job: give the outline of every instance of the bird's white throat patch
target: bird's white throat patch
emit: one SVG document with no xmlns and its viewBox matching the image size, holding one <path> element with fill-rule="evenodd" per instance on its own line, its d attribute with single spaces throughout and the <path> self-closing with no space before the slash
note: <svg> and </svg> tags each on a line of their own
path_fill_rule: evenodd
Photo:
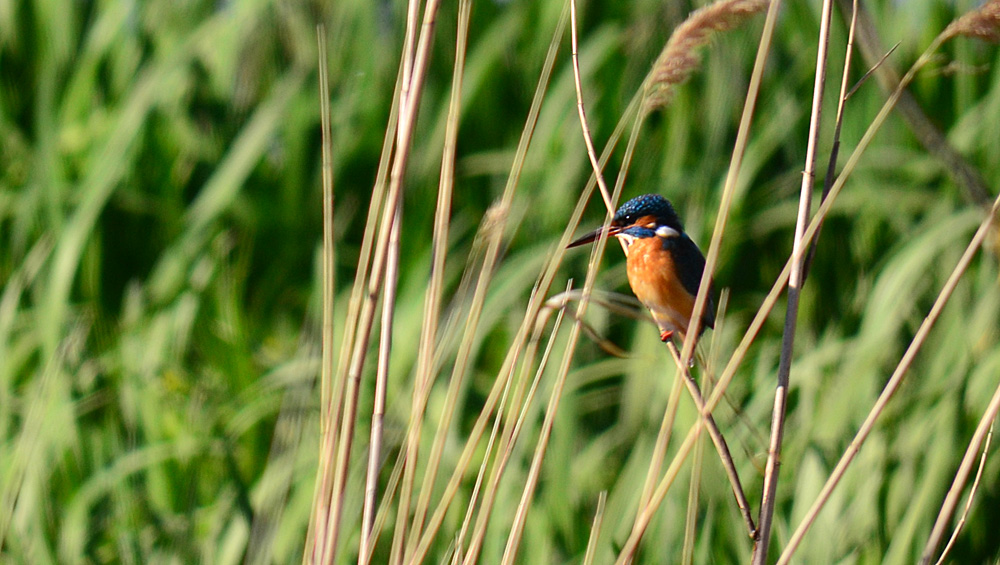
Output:
<svg viewBox="0 0 1000 565">
<path fill-rule="evenodd" d="M 618 233 L 614 235 L 622 242 L 626 256 L 629 250 L 629 249 L 632 244 L 637 238 L 627 233 Z"/>
<path fill-rule="evenodd" d="M 655 231 L 656 235 L 662 238 L 668 238 L 677 237 L 681 234 L 678 231 L 668 226 L 663 225 L 658 227 Z"/>
</svg>

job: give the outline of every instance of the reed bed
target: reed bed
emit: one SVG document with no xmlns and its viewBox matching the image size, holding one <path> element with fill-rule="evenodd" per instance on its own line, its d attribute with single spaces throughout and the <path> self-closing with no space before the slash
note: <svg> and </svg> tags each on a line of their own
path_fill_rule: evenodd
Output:
<svg viewBox="0 0 1000 565">
<path fill-rule="evenodd" d="M 140 5 L 25 2 L 0 10 L 0 205 L 4 253 L 0 255 L 0 559 L 6 562 L 421 563 L 991 562 L 1000 558 L 995 530 L 999 472 L 992 430 L 1000 405 L 999 198 L 1000 2 L 955 7 L 931 1 L 911 5 L 723 0 L 703 5 L 512 2 L 171 3 L 157 0 Z M 700 341 L 666 347 L 627 287 L 619 245 L 601 240 L 587 253 L 565 247 L 578 231 L 606 222 L 625 198 L 656 191 L 673 200 L 724 296 L 716 329 Z M 695 308 L 707 305 L 707 278 Z"/>
</svg>

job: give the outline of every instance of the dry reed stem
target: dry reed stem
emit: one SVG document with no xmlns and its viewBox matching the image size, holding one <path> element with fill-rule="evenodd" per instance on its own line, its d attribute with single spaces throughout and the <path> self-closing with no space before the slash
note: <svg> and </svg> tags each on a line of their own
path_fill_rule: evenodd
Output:
<svg viewBox="0 0 1000 565">
<path fill-rule="evenodd" d="M 387 263 L 379 347 L 378 352 L 375 389 L 370 430 L 369 456 L 367 468 L 358 559 L 360 565 L 368 561 L 372 550 L 370 539 L 375 516 L 375 506 L 382 447 L 383 422 L 385 411 L 389 365 L 392 348 L 392 338 L 398 277 L 399 259 L 399 232 L 402 221 L 401 208 L 397 209 L 390 236 Z"/>
<path fill-rule="evenodd" d="M 698 514 L 698 504 L 701 478 L 703 469 L 704 449 L 704 442 L 700 441 L 695 444 L 691 471 L 686 509 L 681 561 L 682 565 L 692 565 L 694 560 L 694 548 L 696 540 L 696 530 Z"/>
<path fill-rule="evenodd" d="M 369 547 L 372 549 L 376 546 L 386 520 L 387 520 L 391 510 L 391 503 L 393 499 L 393 495 L 400 483 L 402 477 L 405 460 L 404 454 L 401 450 L 397 458 L 383 493 L 383 497 L 374 520 Z M 371 552 L 365 556 L 365 565 L 371 561 Z"/>
<path fill-rule="evenodd" d="M 496 409 L 496 413 L 490 435 L 487 441 L 482 459 L 473 488 L 469 495 L 465 515 L 454 543 L 454 551 L 452 561 L 456 565 L 462 562 L 465 538 L 472 524 L 472 519 L 483 483 L 490 460 L 494 453 L 494 448 L 499 434 L 502 417 L 509 395 L 512 379 L 508 378 L 505 383 L 503 392 L 500 397 L 500 402 Z"/>
<path fill-rule="evenodd" d="M 579 67 L 575 15 L 575 3 L 571 1 L 571 30 L 573 65 L 578 110 L 588 155 L 593 168 L 595 177 L 600 184 L 609 215 L 605 227 L 614 211 L 618 196 L 621 193 L 634 152 L 645 113 L 637 112 L 621 168 L 616 183 L 614 198 L 608 198 L 594 151 L 584 109 L 582 89 Z M 679 402 L 680 388 L 680 377 L 675 373 L 675 384 L 672 390 L 648 471 L 640 508 L 644 505 L 653 485 L 665 452 Z M 733 469 L 731 457 L 727 460 L 728 450 L 713 420 L 710 425 L 717 448 L 721 444 L 720 453 L 727 471 Z M 754 527 L 748 513 L 742 489 L 736 476 L 734 487 L 749 528 L 752 533 Z M 648 85 L 656 82 L 656 65 L 644 83 Z M 659 77 L 665 79 L 661 87 L 673 84 L 667 77 Z M 696 58 L 688 72 L 692 72 L 697 65 Z M 675 33 L 673 37 L 684 37 L 685 33 Z M 648 90 L 644 89 L 642 95 L 647 99 Z M 697 385 L 694 385 L 694 394 L 697 399 Z M 734 475 L 729 474 L 731 482 Z M 681 52 L 674 55 L 682 56 Z M 623 250 L 628 252 L 622 244 Z"/>
<path fill-rule="evenodd" d="M 460 111 L 460 104 L 467 46 L 470 5 L 464 0 L 460 5 L 453 77 L 441 164 L 440 179 L 432 238 L 433 252 L 429 283 L 425 293 L 424 310 L 418 347 L 415 382 L 406 445 L 404 480 L 406 502 L 401 502 L 396 531 L 402 531 L 408 520 L 409 500 L 415 478 L 424 413 L 433 380 L 436 344 L 442 302 L 444 269 L 447 251 L 452 196 L 454 185 L 454 167 Z M 394 538 L 396 555 L 402 556 L 402 539 Z"/>
<path fill-rule="evenodd" d="M 699 332 L 701 316 L 707 304 L 710 282 L 718 257 L 720 246 L 749 135 L 749 129 L 753 116 L 781 0 L 775 0 L 770 3 L 755 62 L 727 176 L 712 238 L 708 250 L 704 272 L 692 313 L 692 324 L 682 352 L 680 365 L 685 367 L 693 353 L 695 340 L 691 337 Z M 650 494 L 652 482 L 658 474 L 666 449 L 666 443 L 672 427 L 676 404 L 668 402 L 651 464 L 638 513 L 630 536 L 631 548 L 624 548 L 619 557 L 619 563 L 631 558 L 651 517 L 650 508 L 654 509 L 659 503 L 654 501 L 659 487 Z M 662 492 L 659 496 L 661 501 L 670 483 L 670 469 L 661 482 Z M 702 419 L 689 432 L 687 443 L 700 432 Z M 666 52 L 670 50 L 668 44 L 660 58 L 667 59 Z M 719 396 L 724 392 L 724 387 L 716 390 Z M 674 391 L 679 388 L 676 376 Z M 680 465 L 672 465 L 676 471 Z M 679 462 L 676 455 L 673 462 Z"/>
<path fill-rule="evenodd" d="M 433 381 L 434 349 L 438 329 L 443 289 L 443 279 L 448 240 L 452 194 L 454 186 L 454 171 L 460 115 L 462 88 L 468 39 L 468 31 L 471 12 L 471 0 L 461 0 L 459 7 L 459 13 L 452 87 L 447 120 L 440 175 L 440 184 L 434 225 L 431 279 L 425 299 L 425 309 L 418 353 L 417 375 L 415 379 L 414 404 L 411 414 L 413 433 L 409 434 L 408 460 L 413 462 L 411 468 L 415 470 L 420 439 L 423 414 Z"/>
<path fill-rule="evenodd" d="M 377 299 L 382 285 L 391 229 L 396 210 L 401 204 L 402 180 L 410 152 L 410 144 L 430 56 L 438 0 L 430 0 L 425 7 L 423 23 L 413 65 L 414 70 L 411 81 L 404 83 L 404 93 L 401 97 L 401 103 L 396 155 L 393 163 L 385 208 L 383 212 L 367 294 L 363 303 L 346 381 L 343 413 L 337 449 L 337 456 L 331 493 L 330 517 L 325 526 L 324 545 L 318 560 L 322 563 L 333 562 L 340 529 L 341 516 L 343 509 L 343 495 L 348 475 L 351 449 L 353 442 L 361 375 L 368 347 Z"/>
<path fill-rule="evenodd" d="M 969 512 L 986 459 L 992 427 L 1000 410 L 1000 385 L 995 391 L 988 406 L 979 423 L 943 503 L 922 554 L 920 565 L 929 564 L 953 513 L 958 504 L 977 454 L 981 447 L 983 451 L 976 477 L 968 497 L 963 515 L 956 526 L 950 539 L 937 562 L 942 563 L 959 533 Z"/>
<path fill-rule="evenodd" d="M 555 320 L 548 342 L 536 372 L 532 387 L 526 400 L 509 439 L 502 437 L 486 491 L 469 549 L 464 558 L 463 563 L 471 564 L 475 562 L 481 549 L 486 522 L 497 491 L 498 481 L 513 451 L 513 445 L 519 435 L 520 427 L 534 396 L 535 388 L 546 368 L 559 331 L 561 327 L 566 309 L 560 309 Z M 477 479 L 476 487 L 470 499 L 458 540 L 456 553 L 461 552 L 463 540 L 474 512 L 478 491 L 492 452 L 492 447 L 499 428 L 510 389 L 511 379 L 508 378 L 500 405 L 497 409 L 494 427 Z M 535 332 L 522 365 L 522 375 L 533 363 L 539 335 Z M 515 407 L 521 400 L 520 394 L 514 394 Z M 523 377 L 519 381 L 519 389 L 524 380 Z M 566 285 L 572 285 L 572 279 Z"/>
<path fill-rule="evenodd" d="M 961 531 L 971 510 L 971 507 L 982 476 L 993 435 L 993 428 L 995 419 L 991 425 L 982 448 L 983 451 L 977 471 L 976 476 L 971 487 L 963 512 L 955 527 L 953 532 L 935 565 L 942 565 Z"/>
<path fill-rule="evenodd" d="M 395 138 L 394 132 L 398 123 L 401 76 L 399 72 L 395 88 L 378 168 L 374 184 L 359 255 L 358 265 L 345 319 L 345 330 L 340 349 L 341 353 L 336 372 L 332 374 L 321 374 L 321 387 L 332 388 L 322 408 L 319 468 L 314 488 L 313 505 L 303 553 L 303 562 L 315 561 L 317 556 L 323 552 L 323 542 L 315 536 L 319 528 L 325 531 L 329 518 L 334 468 L 332 462 L 339 430 L 339 425 L 349 359 L 347 353 L 353 349 L 355 333 L 349 330 L 357 324 L 362 302 L 362 297 L 370 263 L 377 224 L 376 220 L 383 201 Z M 323 354 L 333 354 L 332 325 L 329 332 L 324 331 L 322 340 Z M 332 308 L 332 296 L 329 303 L 324 299 L 323 310 Z M 324 257 L 332 253 L 324 247 Z M 324 210 L 324 214 L 329 214 L 333 210 Z"/>
<path fill-rule="evenodd" d="M 562 392 L 580 333 L 581 323 L 576 321 L 570 331 L 562 363 L 554 383 L 532 461 L 503 555 L 502 564 L 509 565 L 515 562 L 527 514 L 540 474 L 541 467 L 562 396 Z M 585 313 L 588 302 L 586 294 L 591 289 L 596 278 L 597 264 L 597 252 L 592 258 L 584 288 L 585 294 L 577 309 L 577 319 L 582 318 Z"/>
<path fill-rule="evenodd" d="M 578 54 L 576 13 L 575 0 L 570 0 L 571 38 L 571 54 L 578 113 L 589 160 L 594 171 L 601 195 L 609 212 L 613 214 L 616 207 L 616 203 L 611 198 L 601 172 L 587 121 L 582 94 L 582 83 L 580 75 Z"/>
<path fill-rule="evenodd" d="M 323 242 L 322 334 L 320 383 L 321 393 L 321 433 L 320 470 L 314 490 L 314 509 L 311 513 L 303 559 L 308 552 L 315 533 L 316 520 L 323 501 L 328 499 L 329 471 L 330 457 L 333 453 L 333 441 L 336 436 L 338 411 L 342 398 L 342 386 L 337 392 L 333 382 L 335 373 L 334 350 L 332 346 L 335 338 L 334 327 L 336 280 L 336 262 L 334 233 L 334 201 L 331 110 L 330 105 L 327 46 L 324 26 L 318 25 L 317 29 L 319 80 L 322 140 L 321 149 L 322 158 Z"/>
<path fill-rule="evenodd" d="M 844 106 L 849 95 L 847 90 L 852 60 L 854 40 L 857 26 L 858 8 L 858 0 L 853 0 L 852 13 L 850 23 L 844 63 L 836 113 L 832 148 L 830 153 L 820 202 L 826 199 L 836 176 L 836 166 L 839 154 Z M 806 279 L 816 252 L 819 236 L 823 225 L 821 221 L 814 237 L 810 239 L 809 250 L 802 268 L 802 280 Z M 851 90 L 855 90 L 865 79 L 864 77 Z M 879 64 L 892 52 L 889 51 Z M 873 67 L 868 73 L 875 72 Z"/>
<path fill-rule="evenodd" d="M 582 192 L 565 230 L 563 236 L 555 250 L 543 278 L 542 286 L 547 288 L 559 265 L 565 252 L 566 247 L 577 227 L 586 203 L 589 199 L 597 183 L 596 176 L 591 176 Z M 627 117 L 637 113 L 640 103 L 640 94 L 637 93 L 630 102 L 610 137 L 608 142 L 599 160 L 600 168 L 604 167 L 625 130 Z M 523 422 L 523 418 L 526 414 L 527 406 L 536 389 L 541 373 L 537 374 L 521 417 L 513 429 L 515 438 Z M 633 135 L 623 161 L 627 163 L 631 156 L 635 144 L 634 139 L 637 132 L 633 131 Z M 480 515 L 484 528 L 489 515 L 481 510 Z M 567 11 L 564 12 L 559 26 L 565 26 Z M 538 312 L 530 309 L 530 315 L 538 316 Z M 616 190 L 620 191 L 621 182 L 616 185 Z M 510 455 L 509 451 L 506 456 Z"/>
<path fill-rule="evenodd" d="M 879 72 L 882 66 L 885 62 L 899 46 L 902 42 L 897 42 L 895 45 L 883 54 L 881 58 L 872 65 L 869 69 L 851 88 L 847 93 L 840 97 L 846 101 L 873 75 Z M 858 14 L 861 13 L 856 1 L 852 5 L 853 14 L 851 23 L 852 27 L 856 27 Z M 853 28 L 851 33 L 854 33 Z"/>
<path fill-rule="evenodd" d="M 328 339 L 330 344 L 335 337 L 333 323 L 335 311 L 334 302 L 336 285 L 335 276 L 334 205 L 331 110 L 330 106 L 327 46 L 324 27 L 320 24 L 317 29 L 319 68 L 319 85 L 322 141 L 321 145 L 322 165 L 323 231 L 323 263 L 322 267 L 323 291 L 322 329 L 324 342 Z M 334 367 L 333 350 L 331 346 L 322 350 L 321 406 L 330 406 L 332 392 L 331 383 Z M 327 429 L 331 424 L 327 419 L 330 415 L 324 409 L 321 413 L 321 429 Z"/>
<path fill-rule="evenodd" d="M 390 562 L 398 564 L 402 558 L 402 545 L 406 535 L 406 528 L 409 511 L 410 496 L 414 478 L 416 457 L 409 453 L 403 460 L 403 476 L 395 526 L 390 555 Z M 419 17 L 420 0 L 408 0 L 406 26 L 401 61 L 402 86 L 400 92 L 402 108 L 407 108 L 410 101 L 409 95 L 412 70 L 415 54 L 414 50 L 417 24 Z M 414 399 L 419 395 L 414 394 Z"/>
<path fill-rule="evenodd" d="M 592 565 L 596 552 L 597 542 L 603 521 L 605 511 L 607 495 L 607 491 L 601 491 L 598 498 L 598 502 L 594 517 L 585 555 L 582 564 L 585 565 Z"/>
<path fill-rule="evenodd" d="M 949 36 L 943 33 L 936 37 L 900 81 L 872 122 L 845 165 L 843 171 L 830 191 L 830 195 L 817 212 L 810 227 L 811 229 L 827 213 L 835 198 L 860 159 L 860 155 L 867 147 L 878 130 L 901 97 L 903 93 L 918 71 L 930 61 L 934 53 Z M 841 459 L 817 500 L 797 529 L 783 553 L 779 563 L 786 563 L 808 529 L 853 458 L 860 446 L 853 444 Z M 854 439 L 863 442 L 870 428 L 862 435 L 863 428 Z M 996 201 L 991 216 L 996 214 Z M 812 233 L 807 230 L 807 238 L 812 237 Z"/>
<path fill-rule="evenodd" d="M 528 474 L 503 555 L 502 564 L 509 565 L 515 561 L 528 510 L 533 496 L 555 418 L 561 399 L 562 391 L 577 344 L 582 325 L 581 320 L 586 312 L 596 276 L 598 263 L 603 254 L 608 234 L 604 232 L 593 248 L 581 299 L 577 307 L 576 320 L 570 331 L 562 363 L 553 386 Z M 570 22 L 574 76 L 577 89 L 578 108 L 589 156 L 597 183 L 602 187 L 608 211 L 605 223 L 610 222 L 614 207 L 620 194 L 621 185 L 616 186 L 615 192 L 609 199 L 606 195 L 607 190 L 602 178 L 600 164 L 594 154 L 593 145 L 589 138 L 583 106 L 580 84 L 577 50 L 577 33 L 575 0 L 570 0 Z M 564 248 L 556 251 L 557 257 L 564 253 Z M 581 195 L 581 201 L 585 201 L 587 194 Z"/>
<path fill-rule="evenodd" d="M 917 332 L 869 414 L 823 487 L 819 495 L 793 534 L 779 560 L 778 564 L 787 564 L 808 530 L 816 518 L 870 433 L 874 428 L 875 422 L 882 413 L 891 398 L 900 385 L 914 359 L 927 338 L 930 331 L 979 247 L 988 233 L 1000 207 L 1000 197 L 998 197 L 939 294 L 932 308 L 921 324 Z"/>
<path fill-rule="evenodd" d="M 707 305 L 711 283 L 717 262 L 722 239 L 724 235 L 732 200 L 749 136 L 749 131 L 759 92 L 781 1 L 773 0 L 768 3 L 768 10 L 749 85 L 729 167 L 710 244 L 706 256 L 706 261 L 691 317 L 691 324 L 683 346 L 681 358 L 685 366 L 693 356 L 696 338 L 700 332 L 702 315 Z"/>
<path fill-rule="evenodd" d="M 603 255 L 607 237 L 606 231 L 597 241 L 592 253 L 583 290 L 583 294 L 577 308 L 576 321 L 570 331 L 562 363 L 556 378 L 545 413 L 539 437 L 519 504 L 513 521 L 504 552 L 502 563 L 506 565 L 513 563 L 516 558 L 528 510 L 538 479 L 557 411 L 561 400 L 562 392 L 582 326 L 581 320 L 586 312 L 596 276 L 599 260 Z M 586 138 L 587 130 L 581 95 L 577 51 L 575 1 L 570 0 L 571 39 L 572 43 L 574 74 L 577 86 L 578 106 L 583 122 L 583 130 Z M 588 155 L 591 160 L 597 182 L 601 185 L 602 191 L 606 193 L 606 188 L 601 177 L 600 164 L 594 155 L 592 142 L 587 140 Z M 614 206 L 620 194 L 620 183 L 610 199 L 606 201 L 608 208 L 606 223 L 610 222 Z M 565 249 L 556 250 L 556 261 L 561 257 Z M 589 193 L 585 190 L 580 202 L 584 202 Z M 567 229 L 575 228 L 574 221 Z"/>
<path fill-rule="evenodd" d="M 921 145 L 943 165 L 951 178 L 962 190 L 968 201 L 988 208 L 992 200 L 989 188 L 980 172 L 963 155 L 958 152 L 921 107 L 914 97 L 908 92 L 903 95 L 898 104 L 896 110 Z M 886 51 L 882 46 L 878 33 L 868 12 L 860 5 L 858 11 L 858 23 L 857 44 L 868 65 L 877 69 L 875 75 L 882 89 L 888 94 L 894 90 L 899 80 L 899 75 L 888 65 L 878 65 L 877 60 Z M 849 0 L 838 0 L 844 12 L 847 13 Z"/>
<path fill-rule="evenodd" d="M 509 207 L 501 203 L 501 220 L 495 223 L 489 221 L 489 211 L 480 234 L 486 242 L 487 249 L 466 320 L 465 328 L 448 384 L 446 398 L 436 427 L 434 440 L 427 462 L 411 527 L 411 534 L 405 554 L 405 561 L 410 563 L 412 555 L 416 548 L 433 492 L 439 466 L 451 426 L 451 420 L 455 411 L 471 359 L 480 318 L 484 306 L 488 288 L 494 274 L 503 238 L 503 228 Z"/>
<path fill-rule="evenodd" d="M 770 5 L 753 74 L 730 169 L 720 208 L 720 213 L 706 259 L 705 272 L 711 273 L 717 260 L 719 242 L 723 233 L 730 205 L 732 189 L 738 176 L 749 127 L 763 70 L 781 0 L 776 0 Z M 680 464 L 689 452 L 694 440 L 700 433 L 703 422 L 699 419 L 690 430 L 646 508 L 640 513 L 632 532 L 619 556 L 618 563 L 624 563 L 633 555 L 644 531 L 679 470 Z M 722 397 L 730 381 L 774 305 L 788 278 L 791 260 L 799 260 L 795 256 L 789 260 L 724 371 L 716 388 L 706 406 L 710 412 Z M 869 143 L 890 110 L 895 100 L 891 99 L 869 129 L 845 167 L 844 172 L 832 188 L 828 199 L 820 208 L 805 235 L 806 239 L 812 236 L 817 227 L 817 221 L 825 217 L 850 173 L 856 165 L 862 151 Z M 696 326 L 704 309 L 709 277 L 703 277 L 692 318 Z M 693 339 L 685 343 L 682 361 L 688 359 L 693 348 Z"/>
<path fill-rule="evenodd" d="M 678 376 L 688 388 L 695 406 L 705 421 L 705 425 L 715 446 L 728 478 L 742 516 L 747 527 L 750 538 L 755 538 L 757 530 L 749 510 L 750 506 L 743 489 L 728 446 L 711 413 L 706 408 L 706 404 L 698 386 L 688 370 L 686 365 L 682 364 L 680 354 L 672 342 L 667 342 L 668 349 L 678 369 Z"/>
<path fill-rule="evenodd" d="M 519 143 L 514 162 L 500 202 L 492 208 L 485 219 L 492 237 L 488 239 L 488 247 L 484 263 L 485 267 L 477 284 L 463 342 L 457 355 L 446 401 L 428 463 L 413 522 L 415 532 L 407 546 L 407 562 L 416 548 L 421 527 L 428 508 L 439 461 L 458 394 L 470 357 L 475 329 L 489 283 L 492 278 L 493 269 L 499 257 L 503 231 L 507 221 L 515 189 L 519 180 L 528 146 L 530 142 L 536 122 L 542 94 L 551 72 L 551 66 L 548 61 L 536 92 L 526 125 Z M 512 347 L 512 352 L 518 350 L 520 343 Z"/>
<path fill-rule="evenodd" d="M 623 565 L 630 562 L 634 557 L 645 530 L 680 470 L 681 465 L 699 437 L 705 422 L 704 418 L 698 418 L 691 428 L 684 441 L 679 447 L 678 451 L 651 497 L 649 503 L 641 511 L 635 522 L 631 533 L 623 546 L 614 564 Z"/>
<path fill-rule="evenodd" d="M 418 542 L 415 551 L 410 559 L 418 563 L 424 558 L 453 498 L 485 427 L 488 417 L 494 408 L 507 379 L 515 364 L 533 321 L 542 305 L 540 297 L 547 291 L 553 280 L 562 257 L 562 251 L 557 249 L 537 287 L 536 293 L 529 302 L 525 318 L 504 363 L 477 421 L 470 433 L 463 451 L 441 498 Z M 546 57 L 525 126 L 522 133 L 508 180 L 504 198 L 511 194 L 518 181 L 539 114 L 542 101 L 550 79 L 558 48 L 558 40 L 564 31 L 567 18 L 563 17 L 559 23 Z M 582 215 L 583 205 L 579 203 L 562 239 L 567 243 Z"/>
<path fill-rule="evenodd" d="M 648 113 L 670 103 L 674 87 L 686 81 L 700 66 L 699 48 L 705 45 L 718 33 L 731 30 L 740 25 L 751 16 L 763 10 L 768 4 L 767 0 L 722 0 L 701 8 L 691 13 L 686 20 L 675 29 L 655 63 L 645 86 L 645 98 L 643 106 L 643 113 Z"/>
<path fill-rule="evenodd" d="M 513 197 L 514 190 L 518 184 L 525 156 L 536 124 L 542 96 L 547 85 L 554 59 L 555 52 L 551 46 L 526 124 L 522 134 L 500 204 L 493 207 L 495 211 L 493 226 L 496 237 L 490 240 L 487 252 L 486 264 L 492 268 L 499 256 L 503 230 L 506 223 Z M 439 426 L 438 433 L 442 436 L 440 440 L 436 437 L 425 475 L 424 486 L 431 485 L 436 474 L 438 461 L 435 453 L 439 454 L 443 447 L 447 425 Z M 465 352 L 460 348 L 449 389 L 449 399 L 453 398 L 451 388 L 458 389 L 471 349 Z M 430 492 L 423 488 L 414 520 L 418 533 L 428 508 Z M 480 278 L 475 295 L 484 300 L 489 277 Z M 442 422 L 446 422 L 450 417 L 452 403 L 446 400 L 445 411 L 442 415 Z M 407 548 L 408 559 L 415 546 L 417 536 L 414 536 Z M 471 347 L 471 337 L 474 331 L 467 331 L 466 335 Z M 512 347 L 511 352 L 519 349 L 520 343 Z M 537 316 L 537 307 L 533 310 Z M 476 297 L 473 301 L 475 306 Z"/>
<path fill-rule="evenodd" d="M 864 152 L 919 69 L 930 60 L 930 55 L 940 45 L 940 41 L 935 41 L 904 77 L 870 125 L 849 158 L 825 200 L 821 204 L 804 235 L 805 240 L 812 238 L 819 226 L 829 212 Z M 723 371 L 716 386 L 706 404 L 706 411 L 711 412 L 722 398 L 749 349 L 776 303 L 789 278 L 791 263 L 802 259 L 793 253 L 783 268 Z M 631 534 L 623 548 L 616 563 L 625 563 L 637 547 L 639 541 L 653 514 L 665 496 L 703 426 L 703 420 L 699 419 L 693 424 L 652 496 L 648 505 L 641 511 Z M 777 4 L 772 2 L 762 39 L 762 45 L 769 40 L 776 17 Z M 755 83 L 759 85 L 758 68 L 762 67 L 761 54 L 759 49 L 758 61 L 750 87 L 753 92 Z M 714 260 L 711 246 L 706 261 L 706 272 Z M 704 304 L 695 303 L 695 312 L 699 314 Z M 750 121 L 744 111 L 745 122 Z M 715 233 L 719 231 L 718 220 Z M 698 317 L 693 314 L 693 323 Z M 741 142 L 738 135 L 737 146 Z M 717 239 L 713 237 L 713 247 Z"/>
<path fill-rule="evenodd" d="M 422 531 L 413 553 L 406 561 L 413 563 L 419 563 L 423 561 L 438 530 L 443 522 L 447 511 L 459 487 L 467 469 L 475 453 L 475 450 L 493 411 L 496 406 L 514 367 L 513 359 L 521 352 L 515 347 L 510 350 L 498 377 L 472 430 L 469 434 L 462 452 L 452 471 L 451 477 L 436 507 L 427 522 L 426 526 Z"/>
<path fill-rule="evenodd" d="M 526 418 L 542 375 L 547 366 L 565 310 L 561 310 L 557 316 L 546 347 L 526 396 L 523 389 L 526 382 L 526 375 L 533 364 L 541 331 L 535 332 L 528 346 L 517 387 L 510 404 L 512 412 L 518 406 L 522 407 L 517 418 L 505 417 L 505 426 L 498 452 L 498 457 L 491 471 L 490 477 L 477 518 L 471 542 L 463 563 L 469 565 L 476 562 L 482 545 L 490 515 L 498 490 L 499 481 L 513 452 L 513 447 L 519 437 L 524 422 Z"/>
<path fill-rule="evenodd" d="M 684 386 L 677 372 L 675 372 L 673 381 L 659 431 L 654 444 L 654 449 L 652 454 L 643 489 L 636 512 L 636 520 L 649 502 L 656 485 L 662 465 L 672 434 L 680 399 Z"/>
<path fill-rule="evenodd" d="M 776 500 L 780 466 L 780 459 L 785 420 L 787 400 L 800 294 L 804 279 L 803 260 L 792 261 L 789 279 L 786 311 L 772 417 L 771 432 L 762 495 L 759 523 L 759 533 L 752 560 L 753 565 L 766 565 L 773 517 Z M 815 173 L 824 87 L 825 83 L 830 27 L 832 16 L 832 0 L 824 0 L 819 33 L 812 104 L 806 150 L 805 168 L 803 172 L 793 245 L 793 255 L 800 255 L 803 249 L 816 239 L 804 239 L 803 234 L 809 222 L 813 184 Z"/>
</svg>

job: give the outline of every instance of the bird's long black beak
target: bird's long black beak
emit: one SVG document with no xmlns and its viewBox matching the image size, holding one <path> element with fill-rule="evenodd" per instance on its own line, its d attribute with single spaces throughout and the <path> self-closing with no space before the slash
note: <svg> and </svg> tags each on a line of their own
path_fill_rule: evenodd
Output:
<svg viewBox="0 0 1000 565">
<path fill-rule="evenodd" d="M 606 229 L 602 226 L 584 235 L 567 245 L 567 248 L 572 248 L 596 241 Z M 609 237 L 613 236 L 618 233 L 622 228 L 614 226 L 609 226 L 607 229 Z"/>
</svg>

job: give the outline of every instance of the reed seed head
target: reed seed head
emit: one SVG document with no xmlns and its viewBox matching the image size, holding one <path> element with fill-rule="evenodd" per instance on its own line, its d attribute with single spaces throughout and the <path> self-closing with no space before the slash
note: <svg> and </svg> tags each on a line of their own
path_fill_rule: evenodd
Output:
<svg viewBox="0 0 1000 565">
<path fill-rule="evenodd" d="M 957 19 L 945 29 L 944 35 L 946 39 L 961 35 L 995 43 L 1000 42 L 1000 0 L 990 0 L 978 9 L 970 12 Z"/>
<path fill-rule="evenodd" d="M 721 0 L 690 13 L 687 19 L 676 28 L 655 63 L 647 79 L 643 109 L 648 112 L 667 105 L 671 100 L 674 87 L 686 81 L 700 65 L 700 56 L 697 50 L 709 42 L 716 34 L 734 29 L 750 17 L 767 7 L 769 0 Z"/>
</svg>

